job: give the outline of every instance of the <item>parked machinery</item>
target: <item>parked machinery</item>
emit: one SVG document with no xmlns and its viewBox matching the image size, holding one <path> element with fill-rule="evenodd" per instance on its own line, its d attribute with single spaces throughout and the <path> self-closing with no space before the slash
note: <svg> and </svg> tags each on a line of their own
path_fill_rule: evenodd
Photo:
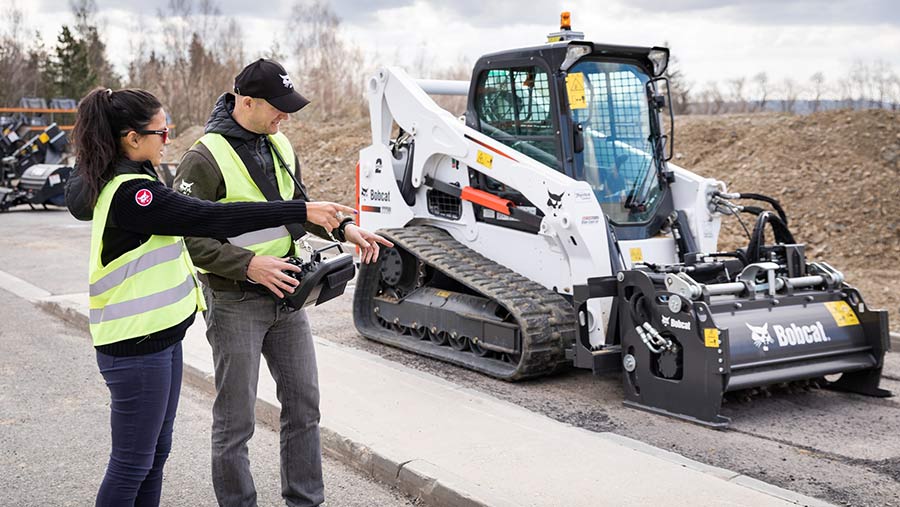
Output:
<svg viewBox="0 0 900 507">
<path fill-rule="evenodd" d="M 36 204 L 45 207 L 49 204 L 60 206 L 64 205 L 64 185 L 73 169 L 62 163 L 66 146 L 68 142 L 66 135 L 54 122 L 23 144 L 19 138 L 14 128 L 4 129 L 0 145 L 2 156 L 0 160 L 0 211 L 4 211 L 14 206 L 27 204 L 33 209 Z"/>
</svg>

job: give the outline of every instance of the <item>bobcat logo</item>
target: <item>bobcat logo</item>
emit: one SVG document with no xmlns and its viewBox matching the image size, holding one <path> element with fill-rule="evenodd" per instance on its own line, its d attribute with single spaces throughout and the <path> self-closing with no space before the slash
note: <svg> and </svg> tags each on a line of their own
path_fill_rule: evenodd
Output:
<svg viewBox="0 0 900 507">
<path fill-rule="evenodd" d="M 141 189 L 136 193 L 135 198 L 136 201 L 139 206 L 144 207 L 148 206 L 152 202 L 153 198 L 152 194 L 149 190 L 145 189 Z"/>
<path fill-rule="evenodd" d="M 753 326 L 748 323 L 746 325 L 751 332 L 751 337 L 755 346 L 766 352 L 769 351 L 768 345 L 775 342 L 769 333 L 768 328 L 768 322 L 761 327 Z"/>
<path fill-rule="evenodd" d="M 282 79 L 282 83 L 285 88 L 289 88 L 293 89 L 294 88 L 293 84 L 291 80 L 287 74 L 283 75 L 278 74 Z"/>
<path fill-rule="evenodd" d="M 189 183 L 185 181 L 182 181 L 179 186 L 178 191 L 183 194 L 186 195 L 191 195 L 192 191 L 192 187 L 194 183 Z"/>
<path fill-rule="evenodd" d="M 368 196 L 368 190 L 370 190 L 366 188 L 362 188 L 361 187 L 360 192 L 361 197 L 365 197 L 364 198 Z"/>
<path fill-rule="evenodd" d="M 555 209 L 561 209 L 561 201 L 564 194 L 553 194 L 548 189 L 548 199 L 547 204 L 550 208 Z"/>
</svg>

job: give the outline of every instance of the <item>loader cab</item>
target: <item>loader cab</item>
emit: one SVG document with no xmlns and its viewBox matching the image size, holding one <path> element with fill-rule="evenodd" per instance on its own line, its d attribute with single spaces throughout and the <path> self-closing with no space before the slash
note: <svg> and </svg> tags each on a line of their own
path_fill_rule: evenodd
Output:
<svg viewBox="0 0 900 507">
<path fill-rule="evenodd" d="M 665 104 L 659 97 L 656 77 L 664 71 L 656 61 L 669 58 L 666 49 L 600 45 L 583 41 L 564 41 L 486 55 L 476 62 L 469 93 L 466 119 L 467 125 L 572 178 L 589 183 L 620 239 L 642 239 L 656 235 L 674 208 L 669 185 L 671 177 L 666 167 L 666 137 L 661 131 L 660 112 Z M 513 189 L 499 188 L 485 175 L 477 174 L 473 185 L 481 185 L 494 192 L 514 194 Z"/>
</svg>

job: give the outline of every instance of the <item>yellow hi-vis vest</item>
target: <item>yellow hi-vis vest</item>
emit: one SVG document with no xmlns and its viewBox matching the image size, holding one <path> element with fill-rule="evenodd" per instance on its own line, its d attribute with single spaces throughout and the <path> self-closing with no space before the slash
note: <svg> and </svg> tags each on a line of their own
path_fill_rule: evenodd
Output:
<svg viewBox="0 0 900 507">
<path fill-rule="evenodd" d="M 263 202 L 267 200 L 253 180 L 241 158 L 222 135 L 214 133 L 207 133 L 197 141 L 207 147 L 216 161 L 223 176 L 227 195 L 218 202 Z M 292 239 L 287 227 L 279 226 L 251 232 L 227 239 L 229 243 L 248 249 L 259 255 L 286 256 L 292 247 Z M 281 166 L 278 156 L 274 152 L 272 156 L 276 167 L 276 175 L 279 193 L 284 200 L 292 200 L 294 193 L 294 181 L 286 172 L 291 168 Z M 284 159 L 287 164 L 295 159 L 294 152 L 286 136 L 281 132 L 268 136 L 270 143 Z"/>
<path fill-rule="evenodd" d="M 147 335 L 169 328 L 182 322 L 195 312 L 206 308 L 193 265 L 181 237 L 153 235 L 145 243 L 115 259 L 106 266 L 101 265 L 102 240 L 112 199 L 120 185 L 127 181 L 140 178 L 153 180 L 149 175 L 118 175 L 102 189 L 93 211 L 89 280 L 90 329 L 94 345 L 98 346 Z"/>
</svg>

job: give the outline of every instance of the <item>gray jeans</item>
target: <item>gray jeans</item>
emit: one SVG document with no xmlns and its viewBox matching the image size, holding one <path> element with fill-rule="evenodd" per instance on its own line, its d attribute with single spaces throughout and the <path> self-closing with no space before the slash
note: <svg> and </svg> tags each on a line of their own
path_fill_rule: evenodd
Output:
<svg viewBox="0 0 900 507">
<path fill-rule="evenodd" d="M 280 439 L 282 496 L 289 507 L 314 506 L 324 502 L 319 425 L 319 393 L 315 352 L 308 320 L 305 311 L 286 312 L 277 305 L 273 297 L 252 291 L 214 291 L 204 286 L 208 309 L 204 314 L 208 326 L 207 336 L 212 348 L 215 367 L 216 396 L 213 407 L 212 446 L 212 481 L 219 506 L 256 506 L 256 492 L 249 465 L 247 443 L 254 433 L 257 386 L 261 355 L 265 356 L 268 367 L 277 385 L 277 397 L 282 407 L 280 417 Z"/>
</svg>

